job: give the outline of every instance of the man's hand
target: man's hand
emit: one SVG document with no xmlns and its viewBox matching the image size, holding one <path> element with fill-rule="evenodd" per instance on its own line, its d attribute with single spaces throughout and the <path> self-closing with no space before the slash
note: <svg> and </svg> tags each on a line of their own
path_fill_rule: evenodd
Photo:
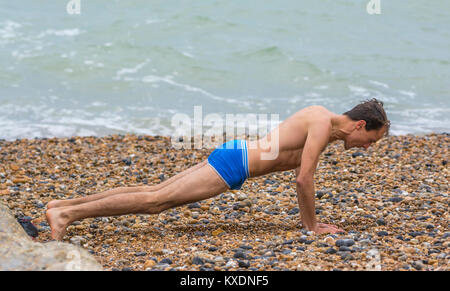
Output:
<svg viewBox="0 0 450 291">
<path fill-rule="evenodd" d="M 317 234 L 330 233 L 335 234 L 333 233 L 346 232 L 342 229 L 341 229 L 334 225 L 321 223 L 317 223 L 316 229 L 312 230 Z"/>
</svg>

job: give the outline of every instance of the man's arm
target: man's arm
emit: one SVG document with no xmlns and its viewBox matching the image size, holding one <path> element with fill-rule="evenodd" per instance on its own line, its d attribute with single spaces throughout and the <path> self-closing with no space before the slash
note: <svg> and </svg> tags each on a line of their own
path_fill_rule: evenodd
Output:
<svg viewBox="0 0 450 291">
<path fill-rule="evenodd" d="M 322 123 L 318 122 L 308 129 L 308 133 L 302 153 L 301 164 L 296 170 L 296 175 L 297 195 L 302 222 L 306 229 L 311 230 L 319 234 L 322 233 L 332 233 L 343 232 L 343 230 L 336 227 L 336 226 L 317 222 L 315 212 L 315 200 L 314 177 L 320 155 L 328 143 L 331 132 L 331 125 L 327 122 Z"/>
<path fill-rule="evenodd" d="M 308 128 L 308 133 L 302 153 L 301 164 L 296 170 L 296 175 L 297 195 L 300 211 L 302 223 L 309 230 L 316 231 L 317 227 L 317 222 L 315 212 L 315 201 L 314 178 L 314 174 L 318 163 L 319 157 L 321 153 L 328 143 L 329 137 L 331 133 L 331 125 L 327 122 L 319 123 L 314 124 Z"/>
</svg>

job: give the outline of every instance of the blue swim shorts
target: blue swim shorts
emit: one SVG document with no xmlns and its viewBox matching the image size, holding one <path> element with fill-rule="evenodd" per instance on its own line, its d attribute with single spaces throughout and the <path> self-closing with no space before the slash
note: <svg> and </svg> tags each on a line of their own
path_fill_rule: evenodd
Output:
<svg viewBox="0 0 450 291">
<path fill-rule="evenodd" d="M 233 140 L 223 144 L 215 149 L 208 157 L 208 162 L 218 174 L 223 179 L 230 189 L 240 189 L 242 185 L 249 176 L 248 163 L 248 153 L 246 140 Z"/>
</svg>

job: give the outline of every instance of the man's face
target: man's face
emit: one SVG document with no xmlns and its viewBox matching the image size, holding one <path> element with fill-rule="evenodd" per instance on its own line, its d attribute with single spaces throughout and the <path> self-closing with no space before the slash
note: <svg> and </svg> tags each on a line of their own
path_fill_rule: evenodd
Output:
<svg viewBox="0 0 450 291">
<path fill-rule="evenodd" d="M 345 138 L 344 142 L 344 146 L 346 150 L 355 147 L 359 147 L 367 149 L 370 145 L 376 142 L 384 136 L 386 130 L 385 126 L 377 130 L 373 130 L 367 131 L 365 128 L 365 122 L 361 120 L 357 125 L 355 129 Z"/>
</svg>

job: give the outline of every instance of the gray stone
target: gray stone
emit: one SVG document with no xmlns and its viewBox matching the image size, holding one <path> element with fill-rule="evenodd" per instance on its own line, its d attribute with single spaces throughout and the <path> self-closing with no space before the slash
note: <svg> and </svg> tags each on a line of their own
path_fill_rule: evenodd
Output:
<svg viewBox="0 0 450 291">
<path fill-rule="evenodd" d="M 349 247 L 345 246 L 340 246 L 339 249 L 340 252 L 352 251 L 351 250 Z"/>
<path fill-rule="evenodd" d="M 338 247 L 344 246 L 348 247 L 354 245 L 355 243 L 356 242 L 352 239 L 340 239 L 336 241 L 335 244 Z"/>
<path fill-rule="evenodd" d="M 327 254 L 333 254 L 337 253 L 336 249 L 335 249 L 331 247 L 331 248 L 328 249 L 324 252 Z"/>
<path fill-rule="evenodd" d="M 234 255 L 233 257 L 237 259 L 239 258 L 246 259 L 247 257 L 245 253 L 241 251 L 237 251 Z"/>
<path fill-rule="evenodd" d="M 250 265 L 251 264 L 247 261 L 238 260 L 238 266 L 242 268 L 248 268 Z"/>
<path fill-rule="evenodd" d="M 203 259 L 197 256 L 195 256 L 192 261 L 192 264 L 199 265 L 203 265 L 204 263 Z"/>
<path fill-rule="evenodd" d="M 422 262 L 418 260 L 418 261 L 413 262 L 412 265 L 416 270 L 421 270 L 425 268 L 425 267 Z"/>
<path fill-rule="evenodd" d="M 0 270 L 51 270 L 55 271 L 64 270 L 102 270 L 102 266 L 96 261 L 94 257 L 85 250 L 72 244 L 54 241 L 45 243 L 33 242 L 21 226 L 16 220 L 7 206 L 0 202 Z"/>
</svg>

